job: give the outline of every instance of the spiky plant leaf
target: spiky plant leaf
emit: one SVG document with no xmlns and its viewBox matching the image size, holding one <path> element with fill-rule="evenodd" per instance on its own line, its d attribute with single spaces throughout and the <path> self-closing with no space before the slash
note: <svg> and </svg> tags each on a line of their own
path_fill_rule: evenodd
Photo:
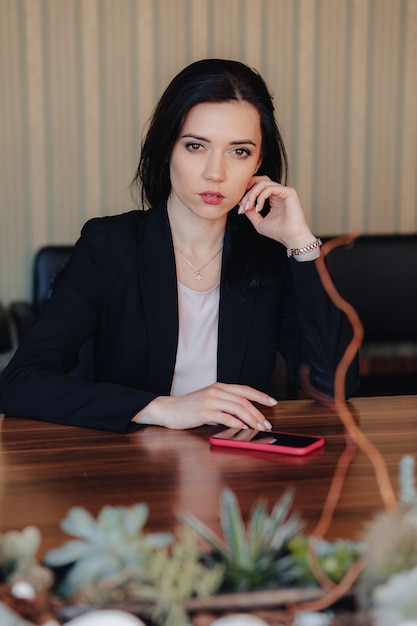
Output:
<svg viewBox="0 0 417 626">
<path fill-rule="evenodd" d="M 221 524 L 227 547 L 229 560 L 239 566 L 246 567 L 250 564 L 250 555 L 247 543 L 246 532 L 239 505 L 235 496 L 229 489 L 225 488 L 222 492 L 221 497 L 221 510 L 220 514 Z"/>
<path fill-rule="evenodd" d="M 301 525 L 297 516 L 289 512 L 292 501 L 292 494 L 286 492 L 274 508 L 270 516 L 267 512 L 266 504 L 262 501 L 255 504 L 251 511 L 247 528 L 245 527 L 237 499 L 229 489 L 224 489 L 221 494 L 220 507 L 220 516 L 225 545 L 219 537 L 194 517 L 182 513 L 181 519 L 197 532 L 215 551 L 225 566 L 225 584 L 227 588 L 242 591 L 263 588 L 283 577 L 284 573 L 291 565 L 291 557 L 285 555 L 286 542 L 300 531 Z"/>
<path fill-rule="evenodd" d="M 413 456 L 409 455 L 404 455 L 401 460 L 399 466 L 399 484 L 400 488 L 399 499 L 399 504 L 407 506 L 417 506 L 417 493 L 415 483 L 415 460 Z"/>
<path fill-rule="evenodd" d="M 250 557 L 251 561 L 256 561 L 262 550 L 265 542 L 266 528 L 268 517 L 266 505 L 264 502 L 260 502 L 253 507 L 248 525 L 248 544 Z"/>
<path fill-rule="evenodd" d="M 180 521 L 181 521 L 187 525 L 198 535 L 216 552 L 224 559 L 228 559 L 228 551 L 224 542 L 205 524 L 195 516 L 189 512 L 181 511 L 177 515 Z"/>
</svg>

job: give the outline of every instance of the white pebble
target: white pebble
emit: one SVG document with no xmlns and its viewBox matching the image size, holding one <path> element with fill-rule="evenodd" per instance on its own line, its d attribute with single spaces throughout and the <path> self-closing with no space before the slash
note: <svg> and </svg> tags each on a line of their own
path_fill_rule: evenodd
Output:
<svg viewBox="0 0 417 626">
<path fill-rule="evenodd" d="M 126 612 L 117 610 L 99 610 L 95 611 L 92 611 L 67 622 L 66 626 L 145 626 L 144 622 L 143 622 L 134 616 Z"/>
<path fill-rule="evenodd" d="M 296 614 L 293 624 L 293 626 L 329 626 L 331 622 L 332 618 L 329 614 L 326 614 L 318 612 L 308 611 L 303 611 Z"/>
<path fill-rule="evenodd" d="M 36 597 L 36 593 L 34 589 L 31 584 L 25 581 L 18 581 L 12 585 L 11 590 L 13 596 L 20 599 L 31 600 Z"/>
</svg>

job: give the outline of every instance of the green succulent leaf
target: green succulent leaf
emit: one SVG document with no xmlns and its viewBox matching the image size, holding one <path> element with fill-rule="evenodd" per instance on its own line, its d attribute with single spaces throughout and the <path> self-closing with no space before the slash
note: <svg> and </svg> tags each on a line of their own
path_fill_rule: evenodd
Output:
<svg viewBox="0 0 417 626">
<path fill-rule="evenodd" d="M 286 545 L 300 530 L 301 526 L 298 516 L 290 512 L 293 499 L 292 492 L 288 490 L 274 507 L 269 516 L 266 503 L 262 501 L 258 502 L 252 507 L 247 526 L 245 526 L 239 504 L 233 492 L 228 489 L 223 489 L 220 501 L 220 518 L 224 542 L 212 531 L 195 517 L 182 512 L 180 519 L 188 525 L 213 548 L 225 568 L 225 584 L 228 589 L 239 591 L 263 588 L 283 578 L 293 564 L 292 559 L 287 553 Z"/>
<path fill-rule="evenodd" d="M 249 544 L 254 551 L 262 545 L 264 541 L 266 526 L 268 519 L 267 507 L 265 502 L 259 502 L 253 507 L 248 524 L 248 538 Z"/>
<path fill-rule="evenodd" d="M 195 516 L 189 512 L 181 511 L 178 515 L 179 520 L 183 522 L 205 541 L 212 549 L 225 559 L 228 557 L 228 552 L 225 543 L 211 529 Z"/>
<path fill-rule="evenodd" d="M 129 507 L 116 507 L 106 506 L 101 509 L 96 519 L 82 507 L 73 507 L 61 524 L 62 529 L 79 539 L 69 541 L 59 548 L 46 553 L 45 561 L 50 567 L 71 566 L 64 579 L 59 592 L 66 597 L 78 592 L 83 588 L 116 577 L 120 572 L 141 567 L 156 549 L 165 548 L 174 542 L 171 533 L 144 533 L 144 526 L 148 517 L 148 507 L 142 503 Z"/>
<path fill-rule="evenodd" d="M 126 507 L 116 507 L 106 506 L 98 513 L 97 522 L 99 526 L 106 534 L 110 534 L 114 531 L 119 534 L 122 532 L 125 536 L 136 536 L 141 533 L 148 518 L 148 509 L 147 505 L 142 503 L 134 505 L 130 508 Z"/>
<path fill-rule="evenodd" d="M 223 489 L 221 496 L 221 524 L 226 543 L 228 547 L 229 559 L 235 563 L 243 567 L 248 566 L 250 562 L 250 557 L 246 537 L 246 532 L 239 505 L 235 496 L 229 489 Z"/>
<path fill-rule="evenodd" d="M 333 581 L 337 583 L 341 581 L 344 576 L 357 559 L 358 560 L 365 552 L 365 543 L 338 539 L 332 543 L 321 539 L 315 543 L 314 549 L 319 566 L 325 574 Z M 310 568 L 308 556 L 308 549 L 309 537 L 300 534 L 296 536 L 289 541 L 288 546 L 294 562 L 293 573 L 298 584 L 310 585 L 318 584 Z"/>
<path fill-rule="evenodd" d="M 21 531 L 8 531 L 0 537 L 0 564 L 3 562 L 16 561 L 23 559 L 29 559 L 35 556 L 39 548 L 41 541 L 41 537 L 39 529 L 33 526 L 27 526 Z"/>
<path fill-rule="evenodd" d="M 65 597 L 69 597 L 77 593 L 84 587 L 97 581 L 112 577 L 120 568 L 120 563 L 110 555 L 102 554 L 95 554 L 88 558 L 80 560 L 71 568 L 60 588 L 60 593 Z"/>
<path fill-rule="evenodd" d="M 97 531 L 97 525 L 95 519 L 87 510 L 82 507 L 72 507 L 69 511 L 66 517 L 61 523 L 60 527 L 66 533 L 82 539 L 92 540 L 96 537 Z"/>
<path fill-rule="evenodd" d="M 44 560 L 47 565 L 51 567 L 59 567 L 71 564 L 81 559 L 83 559 L 89 556 L 93 550 L 92 545 L 83 541 L 79 540 L 67 541 L 62 547 L 50 550 L 46 555 Z"/>
</svg>

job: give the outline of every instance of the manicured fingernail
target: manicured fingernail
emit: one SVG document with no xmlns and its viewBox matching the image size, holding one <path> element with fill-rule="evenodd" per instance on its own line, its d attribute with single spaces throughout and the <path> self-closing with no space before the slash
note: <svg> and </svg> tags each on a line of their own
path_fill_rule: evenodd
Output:
<svg viewBox="0 0 417 626">
<path fill-rule="evenodd" d="M 255 207 L 255 211 L 258 213 L 260 210 L 258 204 L 256 204 Z"/>
<path fill-rule="evenodd" d="M 238 213 L 239 215 L 243 213 L 244 212 L 244 208 L 240 205 L 239 206 Z"/>
<path fill-rule="evenodd" d="M 267 420 L 264 421 L 265 428 L 269 430 L 272 429 L 272 424 Z"/>
<path fill-rule="evenodd" d="M 266 424 L 258 422 L 260 423 L 257 424 L 257 429 L 263 431 L 265 430 L 265 425 Z"/>
<path fill-rule="evenodd" d="M 249 208 L 249 201 L 247 201 L 244 208 L 244 211 L 247 211 Z"/>
<path fill-rule="evenodd" d="M 277 403 L 279 402 L 275 399 L 271 397 L 269 397 L 269 399 L 268 399 L 270 404 L 273 405 L 279 404 Z"/>
</svg>

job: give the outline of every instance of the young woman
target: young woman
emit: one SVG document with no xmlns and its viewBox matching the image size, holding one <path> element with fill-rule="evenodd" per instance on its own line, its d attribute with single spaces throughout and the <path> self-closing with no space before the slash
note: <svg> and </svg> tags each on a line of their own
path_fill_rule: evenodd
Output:
<svg viewBox="0 0 417 626">
<path fill-rule="evenodd" d="M 189 65 L 172 80 L 157 106 L 145 139 L 133 187 L 141 189 L 141 209 L 120 215 L 90 220 L 84 227 L 73 254 L 50 299 L 1 378 L 1 406 L 10 415 L 124 432 L 150 423 L 175 428 L 188 428 L 214 422 L 231 427 L 270 428 L 259 407 L 276 404 L 267 391 L 278 350 L 284 356 L 292 382 L 299 385 L 300 366 L 308 366 L 312 385 L 320 392 L 332 396 L 335 369 L 352 335 L 345 316 L 330 302 L 321 284 L 314 262 L 322 244 L 309 229 L 295 190 L 284 185 L 287 166 L 285 148 L 275 120 L 272 99 L 262 78 L 244 63 L 209 58 Z M 81 381 L 72 375 L 80 348 L 91 337 L 94 345 L 94 379 Z M 357 383 L 357 367 L 353 365 L 347 378 L 346 395 L 351 395 Z"/>
</svg>

